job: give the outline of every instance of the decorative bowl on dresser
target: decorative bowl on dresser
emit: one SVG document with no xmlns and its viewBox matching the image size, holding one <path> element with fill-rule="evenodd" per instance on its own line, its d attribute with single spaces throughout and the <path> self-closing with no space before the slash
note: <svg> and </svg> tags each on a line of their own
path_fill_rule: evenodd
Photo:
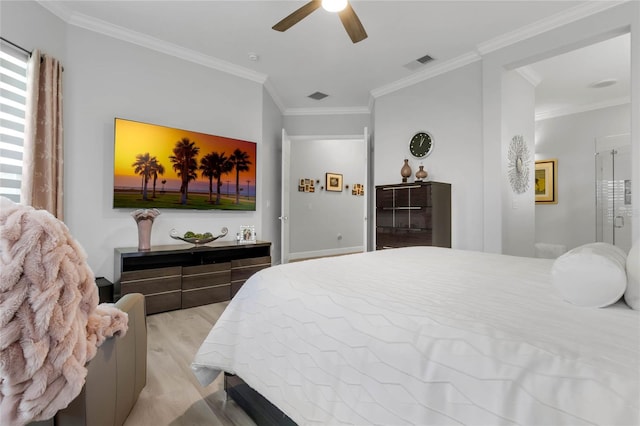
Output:
<svg viewBox="0 0 640 426">
<path fill-rule="evenodd" d="M 271 266 L 271 243 L 262 241 L 249 245 L 239 244 L 235 242 L 219 242 L 199 246 L 181 245 L 170 245 L 154 246 L 148 251 L 140 251 L 136 248 L 116 248 L 114 256 L 115 262 L 114 280 L 116 298 L 129 293 L 141 293 L 145 295 L 147 314 L 162 312 L 230 300 L 253 273 Z"/>
</svg>

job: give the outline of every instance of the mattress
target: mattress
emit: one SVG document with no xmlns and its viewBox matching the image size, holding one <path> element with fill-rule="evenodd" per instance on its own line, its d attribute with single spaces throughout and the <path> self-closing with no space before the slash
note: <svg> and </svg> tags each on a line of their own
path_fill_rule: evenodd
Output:
<svg viewBox="0 0 640 426">
<path fill-rule="evenodd" d="M 431 247 L 410 247 L 307 261 L 277 266 L 260 271 L 249 279 L 227 307 L 202 344 L 193 361 L 192 370 L 204 386 L 223 371 L 236 374 L 300 425 L 354 424 L 359 425 L 512 425 L 640 425 L 640 316 L 621 302 L 604 309 L 580 308 L 564 302 L 549 283 L 553 260 L 528 258 Z"/>
</svg>

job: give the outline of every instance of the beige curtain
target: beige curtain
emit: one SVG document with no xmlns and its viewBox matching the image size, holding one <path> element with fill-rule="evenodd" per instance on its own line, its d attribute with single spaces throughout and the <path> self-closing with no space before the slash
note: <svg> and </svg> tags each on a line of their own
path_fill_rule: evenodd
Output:
<svg viewBox="0 0 640 426">
<path fill-rule="evenodd" d="M 40 209 L 45 209 L 63 221 L 63 126 L 62 103 L 62 66 L 58 60 L 34 50 L 28 63 L 28 87 L 26 107 L 25 140 L 23 159 L 23 171 L 21 191 L 21 203 Z"/>
</svg>

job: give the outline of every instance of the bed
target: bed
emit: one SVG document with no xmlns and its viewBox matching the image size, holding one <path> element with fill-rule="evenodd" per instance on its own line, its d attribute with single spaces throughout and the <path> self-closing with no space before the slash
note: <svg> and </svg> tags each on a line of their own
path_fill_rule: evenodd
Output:
<svg viewBox="0 0 640 426">
<path fill-rule="evenodd" d="M 247 281 L 212 329 L 193 360 L 192 371 L 204 386 L 223 372 L 236 375 L 298 425 L 356 424 L 407 425 L 463 424 L 468 425 L 640 425 L 640 316 L 621 301 L 604 309 L 578 307 L 563 301 L 551 285 L 550 272 L 554 260 L 519 257 L 432 247 L 410 247 L 292 263 L 262 270 Z"/>
</svg>

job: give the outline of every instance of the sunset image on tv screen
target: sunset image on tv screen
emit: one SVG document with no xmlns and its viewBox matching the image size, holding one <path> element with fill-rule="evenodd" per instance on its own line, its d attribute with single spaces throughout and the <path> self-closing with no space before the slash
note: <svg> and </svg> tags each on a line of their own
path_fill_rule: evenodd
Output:
<svg viewBox="0 0 640 426">
<path fill-rule="evenodd" d="M 160 208 L 191 209 L 256 210 L 256 143 L 247 141 L 116 118 L 114 132 L 115 145 L 114 154 L 114 175 L 113 208 Z"/>
</svg>

